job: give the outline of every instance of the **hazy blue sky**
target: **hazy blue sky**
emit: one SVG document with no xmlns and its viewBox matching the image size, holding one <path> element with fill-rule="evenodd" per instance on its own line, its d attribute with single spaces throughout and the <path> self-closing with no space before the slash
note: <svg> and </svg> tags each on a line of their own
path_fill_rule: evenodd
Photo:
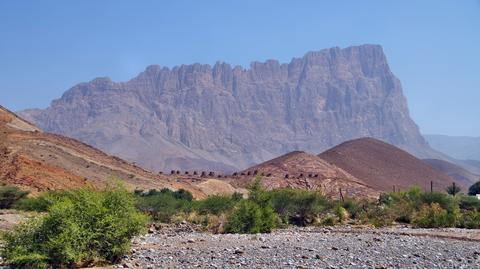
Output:
<svg viewBox="0 0 480 269">
<path fill-rule="evenodd" d="M 274 58 L 286 62 L 307 52 L 335 46 L 343 47 L 367 43 L 382 44 L 392 69 L 402 82 L 412 116 L 424 133 L 480 136 L 480 4 L 479 0 L 389 1 L 332 1 L 148 1 L 42 1 L 0 0 L 0 103 L 13 110 L 35 107 L 44 107 L 73 85 L 100 76 L 108 76 L 117 81 L 128 80 L 143 70 L 147 65 L 158 64 L 169 67 L 180 64 L 198 62 L 212 64 L 218 60 L 237 65 L 249 66 L 250 61 Z"/>
</svg>

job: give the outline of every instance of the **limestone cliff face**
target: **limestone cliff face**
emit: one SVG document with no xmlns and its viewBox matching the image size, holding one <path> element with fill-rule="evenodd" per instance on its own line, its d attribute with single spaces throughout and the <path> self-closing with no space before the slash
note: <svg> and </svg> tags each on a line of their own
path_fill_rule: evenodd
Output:
<svg viewBox="0 0 480 269">
<path fill-rule="evenodd" d="M 25 110 L 20 114 L 45 130 L 73 137 L 109 152 L 152 169 L 197 169 L 230 170 L 244 168 L 294 150 L 302 150 L 317 153 L 344 141 L 360 137 L 375 137 L 403 148 L 420 150 L 428 147 L 409 115 L 406 101 L 399 81 L 391 72 L 381 47 L 377 45 L 362 45 L 343 49 L 334 48 L 308 53 L 302 58 L 294 58 L 289 64 L 281 64 L 274 60 L 252 63 L 249 69 L 217 62 L 214 66 L 197 64 L 177 66 L 172 69 L 158 66 L 150 66 L 142 73 L 128 82 L 116 83 L 107 78 L 98 78 L 90 82 L 78 84 L 44 110 Z"/>
</svg>

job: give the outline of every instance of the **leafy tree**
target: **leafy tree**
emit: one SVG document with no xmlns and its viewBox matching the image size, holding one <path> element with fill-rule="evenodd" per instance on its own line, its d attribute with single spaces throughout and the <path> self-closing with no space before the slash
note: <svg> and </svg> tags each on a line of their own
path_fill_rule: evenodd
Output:
<svg viewBox="0 0 480 269">
<path fill-rule="evenodd" d="M 480 194 L 480 181 L 476 182 L 476 183 L 469 187 L 468 195 L 475 195 Z"/>
</svg>

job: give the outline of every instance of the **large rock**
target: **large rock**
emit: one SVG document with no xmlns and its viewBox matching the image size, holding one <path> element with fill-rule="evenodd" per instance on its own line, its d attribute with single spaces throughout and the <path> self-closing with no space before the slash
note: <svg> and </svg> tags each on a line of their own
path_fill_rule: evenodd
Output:
<svg viewBox="0 0 480 269">
<path fill-rule="evenodd" d="M 302 58 L 294 58 L 289 64 L 281 64 L 274 60 L 252 63 L 249 69 L 217 62 L 214 66 L 197 64 L 177 66 L 172 69 L 158 66 L 150 66 L 142 73 L 128 82 L 116 83 L 107 78 L 99 78 L 87 83 L 81 83 L 67 91 L 60 99 L 53 101 L 50 107 L 44 110 L 25 110 L 20 114 L 45 130 L 73 137 L 151 169 L 192 169 L 233 170 L 247 167 L 293 150 L 304 150 L 317 153 L 344 141 L 360 137 L 376 137 L 422 156 L 428 148 L 417 127 L 410 117 L 399 80 L 391 72 L 381 47 L 377 45 L 362 45 L 343 49 L 334 48 L 308 53 Z"/>
</svg>

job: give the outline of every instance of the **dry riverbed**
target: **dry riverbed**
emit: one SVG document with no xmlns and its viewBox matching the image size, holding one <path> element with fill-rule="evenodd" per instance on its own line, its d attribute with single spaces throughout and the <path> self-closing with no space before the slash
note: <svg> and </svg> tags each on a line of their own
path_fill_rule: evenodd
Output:
<svg viewBox="0 0 480 269">
<path fill-rule="evenodd" d="M 218 235 L 196 231 L 190 225 L 179 225 L 175 227 L 170 226 L 153 229 L 147 235 L 135 238 L 131 255 L 127 255 L 121 263 L 113 268 L 480 268 L 480 230 L 446 229 L 414 229 L 402 227 L 380 229 L 343 227 L 327 228 L 293 228 L 278 230 L 271 234 L 249 235 Z"/>
</svg>

